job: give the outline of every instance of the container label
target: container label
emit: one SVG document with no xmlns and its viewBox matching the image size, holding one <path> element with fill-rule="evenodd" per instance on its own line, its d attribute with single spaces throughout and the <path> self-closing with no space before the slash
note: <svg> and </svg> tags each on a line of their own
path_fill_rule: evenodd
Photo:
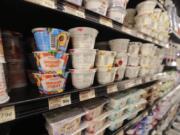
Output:
<svg viewBox="0 0 180 135">
<path fill-rule="evenodd" d="M 113 24 L 111 19 L 107 18 L 101 16 L 99 22 L 100 24 L 113 28 Z"/>
<path fill-rule="evenodd" d="M 84 101 L 92 98 L 95 98 L 95 90 L 93 88 L 92 90 L 80 92 L 79 96 L 80 100 L 80 101 Z"/>
<path fill-rule="evenodd" d="M 107 86 L 107 92 L 108 94 L 113 93 L 118 91 L 118 89 L 117 84 L 112 84 L 114 85 Z"/>
<path fill-rule="evenodd" d="M 0 123 L 2 123 L 10 121 L 15 120 L 16 117 L 15 112 L 15 107 L 14 106 L 10 106 L 8 107 L 0 108 Z"/>
</svg>

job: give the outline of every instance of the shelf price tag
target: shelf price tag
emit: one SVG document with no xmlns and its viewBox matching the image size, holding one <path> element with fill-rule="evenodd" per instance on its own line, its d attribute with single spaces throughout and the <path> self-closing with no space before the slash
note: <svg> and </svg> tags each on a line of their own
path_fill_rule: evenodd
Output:
<svg viewBox="0 0 180 135">
<path fill-rule="evenodd" d="M 100 24 L 113 28 L 113 24 L 111 19 L 107 18 L 101 16 L 99 22 Z"/>
<path fill-rule="evenodd" d="M 143 83 L 141 78 L 137 78 L 139 79 L 136 79 L 136 85 L 142 84 Z"/>
<path fill-rule="evenodd" d="M 49 110 L 55 109 L 63 106 L 70 105 L 71 103 L 71 96 L 70 95 L 66 95 L 64 96 L 51 98 L 48 100 L 49 108 Z"/>
<path fill-rule="evenodd" d="M 132 87 L 136 84 L 135 83 L 134 81 L 130 81 L 124 84 L 124 88 L 127 89 Z"/>
<path fill-rule="evenodd" d="M 115 84 L 107 86 L 107 94 L 113 93 L 118 91 L 118 89 L 117 84 Z"/>
<path fill-rule="evenodd" d="M 14 106 L 10 106 L 8 107 L 0 108 L 0 123 L 9 122 L 7 121 L 15 120 L 16 117 L 15 112 L 15 107 Z"/>
<path fill-rule="evenodd" d="M 55 0 L 25 0 L 25 1 L 33 3 L 39 5 L 43 6 L 54 9 L 57 9 L 55 2 Z"/>
<path fill-rule="evenodd" d="M 80 92 L 79 97 L 80 101 L 84 101 L 92 98 L 95 98 L 95 91 L 96 90 L 92 89 L 91 90 Z"/>
<path fill-rule="evenodd" d="M 64 7 L 63 12 L 76 16 L 81 18 L 85 18 L 85 13 L 84 9 L 71 5 L 69 4 L 68 4 L 64 5 Z"/>
</svg>

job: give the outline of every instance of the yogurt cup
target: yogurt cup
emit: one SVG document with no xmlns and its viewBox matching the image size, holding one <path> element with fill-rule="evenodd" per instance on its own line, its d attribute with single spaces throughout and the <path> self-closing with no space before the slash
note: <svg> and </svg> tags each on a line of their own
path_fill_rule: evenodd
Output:
<svg viewBox="0 0 180 135">
<path fill-rule="evenodd" d="M 125 53 L 127 52 L 128 46 L 130 40 L 128 39 L 112 39 L 114 40 L 110 40 L 109 43 L 111 50 L 114 51 L 118 52 Z"/>
<path fill-rule="evenodd" d="M 150 63 L 152 62 L 152 57 L 146 56 L 141 56 L 140 59 L 140 66 L 143 67 L 150 67 Z"/>
<path fill-rule="evenodd" d="M 125 74 L 125 77 L 130 78 L 134 78 L 138 77 L 138 75 L 140 67 L 136 66 L 138 67 L 127 66 Z"/>
<path fill-rule="evenodd" d="M 116 73 L 115 81 L 116 80 L 122 80 L 124 78 L 124 74 L 125 74 L 126 67 L 119 67 Z"/>
<path fill-rule="evenodd" d="M 102 68 L 98 68 L 97 75 L 97 79 L 99 84 L 105 84 L 113 82 L 115 80 L 115 76 L 118 68 L 116 67 L 110 68 L 104 67 L 100 67 Z"/>
<path fill-rule="evenodd" d="M 115 67 L 125 67 L 127 65 L 128 59 L 128 54 L 126 53 L 117 53 L 117 55 L 116 55 L 114 63 Z"/>
<path fill-rule="evenodd" d="M 49 52 L 45 52 L 39 51 L 38 52 L 34 52 L 34 58 L 35 56 L 37 66 L 39 71 L 43 73 L 53 72 L 56 73 L 63 74 L 66 67 L 67 62 L 69 57 L 69 55 L 65 53 L 64 55 L 62 52 L 58 52 L 54 54 Z"/>
<path fill-rule="evenodd" d="M 141 55 L 146 56 L 152 56 L 152 52 L 154 51 L 154 44 L 146 43 L 144 44 L 142 44 L 140 49 Z"/>
<path fill-rule="evenodd" d="M 5 59 L 3 47 L 2 39 L 1 30 L 0 31 L 0 61 L 1 63 L 5 63 Z"/>
<path fill-rule="evenodd" d="M 37 51 L 52 51 L 50 50 L 57 51 L 61 51 L 65 52 L 67 48 L 69 40 L 69 33 L 64 31 L 64 30 L 59 29 L 55 28 L 45 28 L 41 27 L 43 28 L 36 28 L 32 29 L 32 31 L 34 35 L 35 41 L 36 41 Z"/>
<path fill-rule="evenodd" d="M 69 30 L 70 34 L 70 35 L 72 39 L 73 48 L 76 49 L 82 48 L 87 49 L 93 49 L 94 47 L 96 38 L 98 34 L 98 31 L 96 29 L 88 27 L 76 27 L 74 28 L 73 28 Z"/>
<path fill-rule="evenodd" d="M 138 66 L 140 61 L 140 57 L 138 56 L 132 56 L 132 55 L 128 57 L 128 66 Z"/>
<path fill-rule="evenodd" d="M 139 76 L 142 77 L 150 74 L 150 68 L 145 67 L 141 67 L 139 72 Z"/>
<path fill-rule="evenodd" d="M 138 56 L 140 49 L 141 43 L 139 42 L 130 42 L 129 45 L 128 49 L 128 53 L 134 56 Z"/>
<path fill-rule="evenodd" d="M 109 5 L 109 1 L 107 0 L 85 0 L 85 8 L 92 11 L 97 13 L 101 15 L 104 15 L 105 16 Z"/>
<path fill-rule="evenodd" d="M 71 74 L 72 78 L 72 83 L 75 88 L 80 89 L 87 88 L 91 86 L 92 85 L 93 85 L 95 73 L 96 71 L 96 69 L 79 69 L 81 70 L 75 69 L 70 69 Z"/>
<path fill-rule="evenodd" d="M 71 48 L 70 53 L 72 57 L 72 62 L 73 68 L 78 69 L 89 69 L 94 67 L 95 58 L 96 54 L 96 50 L 94 49 L 72 49 Z"/>
<path fill-rule="evenodd" d="M 116 54 L 116 52 L 112 51 L 101 51 L 103 50 L 99 51 L 101 50 L 97 51 L 96 60 L 96 67 L 112 67 L 113 65 Z"/>
<path fill-rule="evenodd" d="M 41 74 L 43 73 L 33 73 L 34 78 L 41 94 L 54 94 L 63 92 L 65 86 L 66 78 L 67 80 L 68 73 L 65 73 L 64 76 L 61 76 L 57 74 L 49 73 Z"/>
</svg>

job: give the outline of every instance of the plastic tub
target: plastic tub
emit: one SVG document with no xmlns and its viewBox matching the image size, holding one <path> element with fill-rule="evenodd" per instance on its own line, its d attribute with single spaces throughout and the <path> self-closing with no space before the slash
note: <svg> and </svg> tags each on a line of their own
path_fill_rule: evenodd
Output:
<svg viewBox="0 0 180 135">
<path fill-rule="evenodd" d="M 141 55 L 146 56 L 152 56 L 152 52 L 155 50 L 153 50 L 154 44 L 146 43 L 144 45 L 143 43 L 140 50 L 141 54 Z"/>
<path fill-rule="evenodd" d="M 116 52 L 112 51 L 100 51 L 100 49 L 97 53 L 96 60 L 96 66 L 99 67 L 112 67 L 113 65 L 116 54 Z"/>
<path fill-rule="evenodd" d="M 110 3 L 110 7 L 123 7 L 121 8 L 126 9 L 126 6 L 129 0 L 110 0 L 109 3 Z"/>
<path fill-rule="evenodd" d="M 127 67 L 119 67 L 116 73 L 116 75 L 115 79 L 118 80 L 122 80 L 124 77 L 125 72 L 126 68 Z"/>
<path fill-rule="evenodd" d="M 97 79 L 99 84 L 105 84 L 113 82 L 115 80 L 115 76 L 118 68 L 116 67 L 110 68 L 104 67 L 100 67 L 102 68 L 98 68 L 97 75 Z"/>
<path fill-rule="evenodd" d="M 73 68 L 78 69 L 89 69 L 94 67 L 95 58 L 96 54 L 96 50 L 92 49 L 87 49 L 89 50 L 85 49 L 72 49 L 71 48 L 70 53 L 72 57 L 72 62 Z"/>
<path fill-rule="evenodd" d="M 93 83 L 94 82 L 94 78 L 96 70 L 97 69 L 81 69 L 79 70 L 75 69 L 71 69 L 70 71 L 72 75 L 72 83 L 75 88 L 80 89 L 86 88 L 90 87 Z"/>
<path fill-rule="evenodd" d="M 69 111 L 69 109 L 63 111 L 60 109 L 53 111 L 49 112 L 44 115 L 46 120 L 47 124 L 46 124 L 49 130 L 48 131 L 50 134 L 55 135 L 68 135 L 72 134 L 80 128 L 81 120 L 81 119 L 84 114 L 83 110 L 79 108 L 70 108 L 71 111 Z"/>
<path fill-rule="evenodd" d="M 33 35 L 34 33 L 35 42 L 36 40 L 37 51 L 48 51 L 52 50 L 57 51 L 61 51 L 65 52 L 67 50 L 68 42 L 69 44 L 69 39 L 70 37 L 68 32 L 66 32 L 63 30 L 55 28 L 34 28 L 33 30 L 32 28 Z"/>
<path fill-rule="evenodd" d="M 141 56 L 140 59 L 140 66 L 143 67 L 150 67 L 150 63 L 152 62 L 152 58 L 148 56 Z"/>
<path fill-rule="evenodd" d="M 59 74 L 48 73 L 44 74 L 39 73 L 35 73 L 33 74 L 35 81 L 36 79 L 36 85 L 38 86 L 40 93 L 45 94 L 52 94 L 59 93 L 63 92 L 65 85 L 66 80 L 68 76 L 68 72 L 67 74 L 66 72 L 64 76 L 57 75 Z"/>
<path fill-rule="evenodd" d="M 69 56 L 68 54 L 63 54 L 62 52 L 58 52 L 55 54 L 53 54 L 49 52 L 44 52 L 40 51 L 38 52 L 34 52 L 34 58 L 35 56 L 37 66 L 39 71 L 43 73 L 51 72 L 63 74 L 66 67 Z"/>
<path fill-rule="evenodd" d="M 142 77 L 150 74 L 150 68 L 142 67 L 141 67 L 139 72 L 139 76 Z"/>
<path fill-rule="evenodd" d="M 85 8 L 92 11 L 97 13 L 101 15 L 104 15 L 105 16 L 109 5 L 109 1 L 107 0 L 85 0 Z"/>
<path fill-rule="evenodd" d="M 156 5 L 158 3 L 156 1 L 150 0 L 146 0 L 148 1 L 141 2 L 141 3 L 137 5 L 136 10 L 137 8 L 138 15 L 149 14 L 153 13 Z"/>
<path fill-rule="evenodd" d="M 128 54 L 124 53 L 117 53 L 117 56 L 116 54 L 114 65 L 117 67 L 125 67 L 127 65 L 128 59 Z"/>
<path fill-rule="evenodd" d="M 131 66 L 138 66 L 140 61 L 140 57 L 138 56 L 129 56 L 128 59 L 128 64 L 126 65 Z"/>
<path fill-rule="evenodd" d="M 102 114 L 103 112 L 104 107 L 107 102 L 107 100 L 103 99 L 99 100 L 96 100 L 95 104 L 94 102 L 90 102 L 83 104 L 83 107 L 86 113 L 84 117 L 86 121 L 90 121 L 96 118 Z"/>
<path fill-rule="evenodd" d="M 118 21 L 116 22 L 123 23 L 124 21 L 124 19 L 126 15 L 126 10 L 120 7 L 111 7 L 108 11 L 108 17 L 112 19 L 113 20 Z"/>
<path fill-rule="evenodd" d="M 129 44 L 128 53 L 134 56 L 137 56 L 139 54 L 140 48 L 141 43 L 139 42 L 130 42 Z"/>
<path fill-rule="evenodd" d="M 138 77 L 138 72 L 139 74 L 140 67 L 137 67 L 127 66 L 125 74 L 125 77 L 130 78 L 134 78 Z"/>
<path fill-rule="evenodd" d="M 73 28 L 69 30 L 72 40 L 73 48 L 75 49 L 82 48 L 89 49 L 93 49 L 95 44 L 95 42 L 98 32 L 96 29 L 88 27 L 75 27 L 77 28 Z"/>
<path fill-rule="evenodd" d="M 109 43 L 111 50 L 113 51 L 125 53 L 127 52 L 128 46 L 130 40 L 128 39 L 113 39 L 115 40 L 110 40 Z"/>
<path fill-rule="evenodd" d="M 84 0 L 65 0 L 73 4 L 80 6 L 82 5 L 82 1 Z"/>
<path fill-rule="evenodd" d="M 135 19 L 136 10 L 132 8 L 126 9 L 127 12 L 124 20 L 124 25 L 127 26 L 134 26 L 135 22 L 135 21 L 134 17 Z"/>
</svg>

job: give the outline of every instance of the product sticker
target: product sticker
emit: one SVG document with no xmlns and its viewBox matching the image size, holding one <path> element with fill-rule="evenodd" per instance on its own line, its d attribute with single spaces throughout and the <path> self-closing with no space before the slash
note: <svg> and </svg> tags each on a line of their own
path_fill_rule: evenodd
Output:
<svg viewBox="0 0 180 135">
<path fill-rule="evenodd" d="M 10 106 L 8 107 L 0 108 L 0 123 L 2 123 L 10 121 L 15 120 L 16 116 L 15 115 L 15 107 L 14 106 Z"/>
<path fill-rule="evenodd" d="M 66 4 L 62 7 L 64 7 L 63 12 L 76 16 L 80 17 L 81 18 L 85 18 L 85 13 L 84 9 L 68 4 Z"/>
<path fill-rule="evenodd" d="M 111 19 L 107 18 L 101 16 L 99 22 L 100 24 L 113 28 L 113 23 Z"/>
<path fill-rule="evenodd" d="M 117 84 L 112 84 L 114 85 L 107 86 L 107 92 L 108 94 L 113 93 L 118 91 L 118 89 Z"/>
<path fill-rule="evenodd" d="M 95 90 L 93 88 L 92 90 L 80 92 L 79 97 L 80 101 L 84 101 L 92 98 L 95 98 Z"/>
</svg>

